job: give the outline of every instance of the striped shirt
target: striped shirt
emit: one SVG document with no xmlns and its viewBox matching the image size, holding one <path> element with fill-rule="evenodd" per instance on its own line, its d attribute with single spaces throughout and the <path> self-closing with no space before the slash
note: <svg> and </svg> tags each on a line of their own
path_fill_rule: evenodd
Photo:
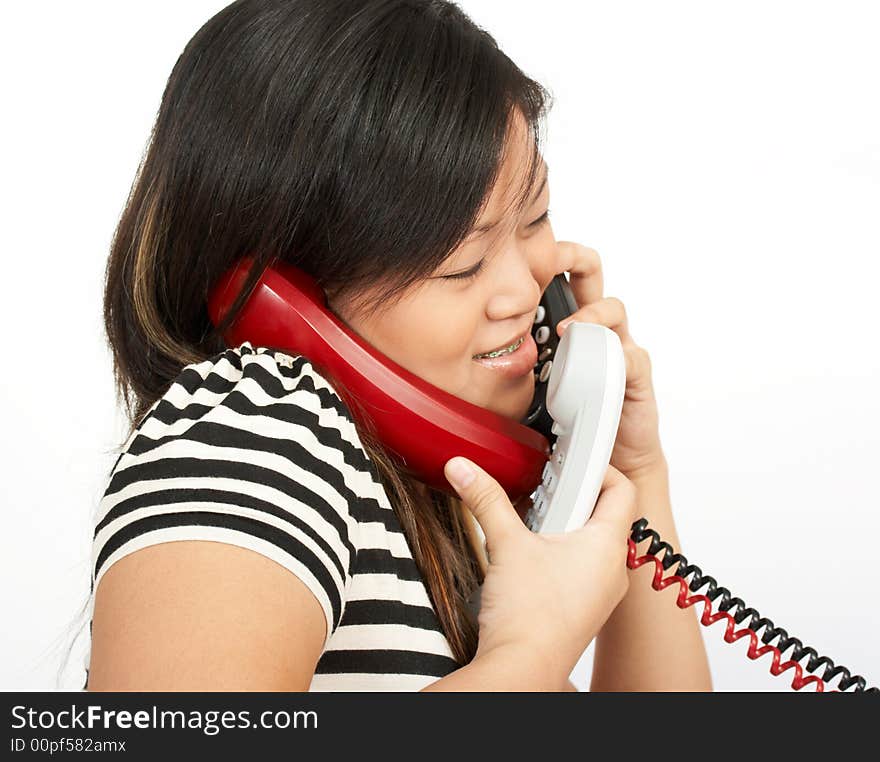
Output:
<svg viewBox="0 0 880 762">
<path fill-rule="evenodd" d="M 229 543 L 256 551 L 279 563 L 308 587 L 323 608 L 328 631 L 310 691 L 407 691 L 420 689 L 457 668 L 408 544 L 373 464 L 363 447 L 348 407 L 305 357 L 244 343 L 199 363 L 187 365 L 130 436 L 110 473 L 94 522 L 90 618 L 97 584 L 114 562 L 146 546 L 178 540 L 204 540 Z"/>
</svg>

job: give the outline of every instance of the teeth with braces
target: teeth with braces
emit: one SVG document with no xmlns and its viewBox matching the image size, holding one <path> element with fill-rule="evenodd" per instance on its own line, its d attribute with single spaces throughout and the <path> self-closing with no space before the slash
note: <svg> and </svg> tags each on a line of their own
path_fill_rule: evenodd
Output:
<svg viewBox="0 0 880 762">
<path fill-rule="evenodd" d="M 487 353 L 480 354 L 475 356 L 475 359 L 488 358 L 493 358 L 502 355 L 511 353 L 517 349 L 524 341 L 525 337 L 523 336 L 514 343 L 504 348 Z"/>
</svg>

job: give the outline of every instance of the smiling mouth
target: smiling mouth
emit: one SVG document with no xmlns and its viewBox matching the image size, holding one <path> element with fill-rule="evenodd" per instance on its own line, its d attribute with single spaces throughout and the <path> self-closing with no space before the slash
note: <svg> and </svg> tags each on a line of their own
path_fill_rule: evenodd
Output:
<svg viewBox="0 0 880 762">
<path fill-rule="evenodd" d="M 516 341 L 509 345 L 487 352 L 478 354 L 473 356 L 473 359 L 493 358 L 513 353 L 521 346 L 525 339 L 525 335 L 519 337 Z"/>
</svg>

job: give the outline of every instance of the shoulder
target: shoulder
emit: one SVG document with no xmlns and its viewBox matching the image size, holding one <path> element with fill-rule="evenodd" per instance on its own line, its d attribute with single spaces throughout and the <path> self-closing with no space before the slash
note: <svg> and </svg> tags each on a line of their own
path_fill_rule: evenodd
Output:
<svg viewBox="0 0 880 762">
<path fill-rule="evenodd" d="M 163 434 L 183 432 L 188 426 L 209 421 L 222 425 L 265 433 L 286 428 L 285 424 L 307 426 L 313 430 L 330 429 L 341 433 L 340 445 L 348 444 L 363 451 L 350 410 L 328 380 L 303 355 L 291 355 L 245 342 L 201 362 L 184 367 L 165 393 L 149 410 L 123 449 L 128 449 L 141 433 L 151 432 Z"/>
<path fill-rule="evenodd" d="M 305 357 L 244 343 L 196 364 L 186 365 L 161 398 L 152 406 L 122 448 L 107 492 L 112 492 L 127 480 L 121 474 L 139 475 L 129 469 L 136 464 L 144 465 L 159 458 L 186 458 L 195 453 L 205 462 L 199 466 L 207 476 L 219 469 L 238 468 L 241 473 L 264 467 L 289 474 L 295 468 L 361 494 L 369 487 L 357 475 L 373 476 L 375 472 L 358 434 L 351 412 L 333 386 Z"/>
<path fill-rule="evenodd" d="M 359 545 L 359 524 L 365 516 L 382 512 L 384 495 L 374 468 L 358 436 L 351 413 L 330 383 L 303 357 L 246 343 L 184 368 L 159 400 L 152 406 L 126 442 L 112 470 L 95 519 L 92 569 L 93 589 L 115 561 L 144 547 L 170 541 L 199 539 L 241 545 L 269 557 L 305 581 L 320 600 L 327 616 L 328 637 L 340 620 Z"/>
</svg>

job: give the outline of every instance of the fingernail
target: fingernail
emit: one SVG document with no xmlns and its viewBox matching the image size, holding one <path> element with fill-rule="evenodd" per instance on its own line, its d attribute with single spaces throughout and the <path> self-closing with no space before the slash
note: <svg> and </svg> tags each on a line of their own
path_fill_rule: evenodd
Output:
<svg viewBox="0 0 880 762">
<path fill-rule="evenodd" d="M 458 490 L 465 488 L 473 481 L 476 475 L 475 471 L 467 461 L 459 456 L 449 461 L 446 469 L 447 477 L 454 488 Z"/>
<path fill-rule="evenodd" d="M 563 333 L 567 325 L 571 323 L 573 321 L 570 319 L 566 319 L 561 321 L 558 323 L 558 327 Z"/>
</svg>

